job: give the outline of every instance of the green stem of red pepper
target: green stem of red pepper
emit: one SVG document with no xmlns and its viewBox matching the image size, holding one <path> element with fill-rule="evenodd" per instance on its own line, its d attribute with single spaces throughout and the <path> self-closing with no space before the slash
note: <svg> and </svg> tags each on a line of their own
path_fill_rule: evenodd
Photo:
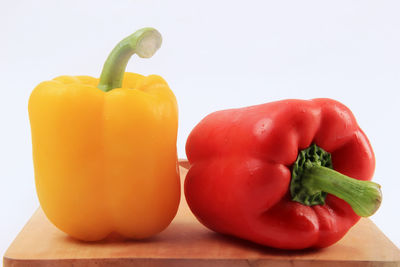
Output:
<svg viewBox="0 0 400 267">
<path fill-rule="evenodd" d="M 136 53 L 140 58 L 150 58 L 158 50 L 161 45 L 162 39 L 160 34 L 155 28 L 144 28 L 137 31 L 124 39 L 119 43 L 116 46 L 109 55 L 103 67 L 98 88 L 105 92 L 106 92 L 115 88 L 121 88 L 124 74 L 128 62 L 132 55 Z"/>
<path fill-rule="evenodd" d="M 318 190 L 332 194 L 348 203 L 357 215 L 364 217 L 370 216 L 376 212 L 381 203 L 382 197 L 380 187 L 380 185 L 370 181 L 364 181 L 351 178 L 331 169 L 321 166 L 316 165 L 305 169 L 302 180 L 302 184 L 312 190 Z"/>
<path fill-rule="evenodd" d="M 332 161 L 329 153 L 313 144 L 312 146 L 300 152 L 298 158 L 293 166 L 292 175 L 292 179 L 290 189 L 293 200 L 309 206 L 324 204 L 325 198 L 327 193 L 331 194 L 347 202 L 352 208 L 357 215 L 364 217 L 372 216 L 380 206 L 382 199 L 382 195 L 379 184 L 369 181 L 364 181 L 351 178 L 332 169 Z"/>
</svg>

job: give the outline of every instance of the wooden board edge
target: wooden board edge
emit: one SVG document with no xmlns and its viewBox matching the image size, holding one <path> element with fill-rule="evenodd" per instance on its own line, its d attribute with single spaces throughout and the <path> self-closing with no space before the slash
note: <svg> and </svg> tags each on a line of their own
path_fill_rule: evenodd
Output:
<svg viewBox="0 0 400 267">
<path fill-rule="evenodd" d="M 17 267 L 38 266 L 45 267 L 49 266 L 66 267 L 74 266 L 75 267 L 106 267 L 113 266 L 117 267 L 134 266 L 141 266 L 164 267 L 172 266 L 177 267 L 185 266 L 198 267 L 250 267 L 254 266 L 261 267 L 267 266 L 282 267 L 297 267 L 307 266 L 314 267 L 320 266 L 329 267 L 335 267 L 339 266 L 344 267 L 363 267 L 367 266 L 382 267 L 400 267 L 400 261 L 340 261 L 334 260 L 330 261 L 304 260 L 296 260 L 288 262 L 288 261 L 280 259 L 218 259 L 176 258 L 138 258 L 134 259 L 128 258 L 107 258 L 92 260 L 94 259 L 56 259 L 40 260 L 28 259 L 22 260 L 3 257 L 3 267 Z"/>
<path fill-rule="evenodd" d="M 186 168 L 184 169 L 188 169 L 190 168 L 190 164 L 188 160 L 186 159 L 180 158 L 182 159 L 178 159 L 179 165 L 181 167 Z"/>
<path fill-rule="evenodd" d="M 365 220 L 365 219 L 370 221 L 371 225 L 372 224 L 375 229 L 375 231 L 379 232 L 381 236 L 382 235 L 385 238 L 387 242 L 391 244 L 393 248 L 397 249 L 397 255 L 396 262 L 399 262 L 400 265 L 400 248 L 396 246 L 396 245 L 380 228 L 371 220 L 373 219 L 367 218 L 360 218 Z"/>
</svg>

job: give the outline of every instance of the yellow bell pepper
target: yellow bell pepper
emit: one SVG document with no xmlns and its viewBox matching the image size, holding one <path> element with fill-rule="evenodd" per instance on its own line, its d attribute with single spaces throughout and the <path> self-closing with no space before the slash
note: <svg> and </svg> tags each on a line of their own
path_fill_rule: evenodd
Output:
<svg viewBox="0 0 400 267">
<path fill-rule="evenodd" d="M 135 53 L 140 57 L 151 57 L 161 45 L 161 35 L 153 28 L 144 28 L 127 37 L 116 46 L 109 56 L 104 66 L 100 79 L 84 76 L 63 76 L 39 84 L 33 91 L 29 100 L 29 114 L 31 126 L 36 189 L 41 206 L 50 221 L 61 230 L 75 238 L 88 241 L 100 240 L 110 236 L 138 239 L 149 237 L 165 229 L 173 219 L 177 211 L 180 198 L 180 183 L 177 161 L 176 145 L 178 121 L 177 103 L 174 95 L 167 84 L 160 76 L 152 75 L 146 77 L 138 74 L 124 72 L 130 57 Z"/>
</svg>

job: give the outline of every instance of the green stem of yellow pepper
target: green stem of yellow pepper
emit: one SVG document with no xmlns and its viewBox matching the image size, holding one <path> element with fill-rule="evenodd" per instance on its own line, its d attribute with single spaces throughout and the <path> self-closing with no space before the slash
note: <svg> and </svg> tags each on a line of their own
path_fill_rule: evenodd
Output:
<svg viewBox="0 0 400 267">
<path fill-rule="evenodd" d="M 150 58 L 160 48 L 162 40 L 161 34 L 155 28 L 144 28 L 137 31 L 119 42 L 109 55 L 103 67 L 98 88 L 105 92 L 106 92 L 115 88 L 121 88 L 124 74 L 128 62 L 131 56 L 136 53 L 140 58 Z"/>
</svg>

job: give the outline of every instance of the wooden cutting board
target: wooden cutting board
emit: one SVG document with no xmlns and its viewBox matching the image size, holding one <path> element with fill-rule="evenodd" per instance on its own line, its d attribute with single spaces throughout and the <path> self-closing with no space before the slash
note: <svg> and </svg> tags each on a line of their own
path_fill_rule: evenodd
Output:
<svg viewBox="0 0 400 267">
<path fill-rule="evenodd" d="M 269 248 L 257 245 L 243 240 L 214 233 L 201 225 L 191 213 L 183 197 L 177 216 L 166 230 L 152 238 L 140 241 L 123 241 L 86 243 L 72 239 L 54 227 L 46 218 L 42 210 L 38 209 L 19 234 L 4 255 L 3 262 L 5 267 L 12 267 L 26 266 L 32 267 L 53 266 L 158 266 L 189 266 L 193 267 L 202 266 L 292 266 L 349 266 L 400 266 L 400 250 L 368 219 L 361 219 L 340 242 L 328 248 L 316 250 L 288 251 Z M 181 161 L 181 177 L 184 178 L 187 172 L 187 162 Z"/>
</svg>

